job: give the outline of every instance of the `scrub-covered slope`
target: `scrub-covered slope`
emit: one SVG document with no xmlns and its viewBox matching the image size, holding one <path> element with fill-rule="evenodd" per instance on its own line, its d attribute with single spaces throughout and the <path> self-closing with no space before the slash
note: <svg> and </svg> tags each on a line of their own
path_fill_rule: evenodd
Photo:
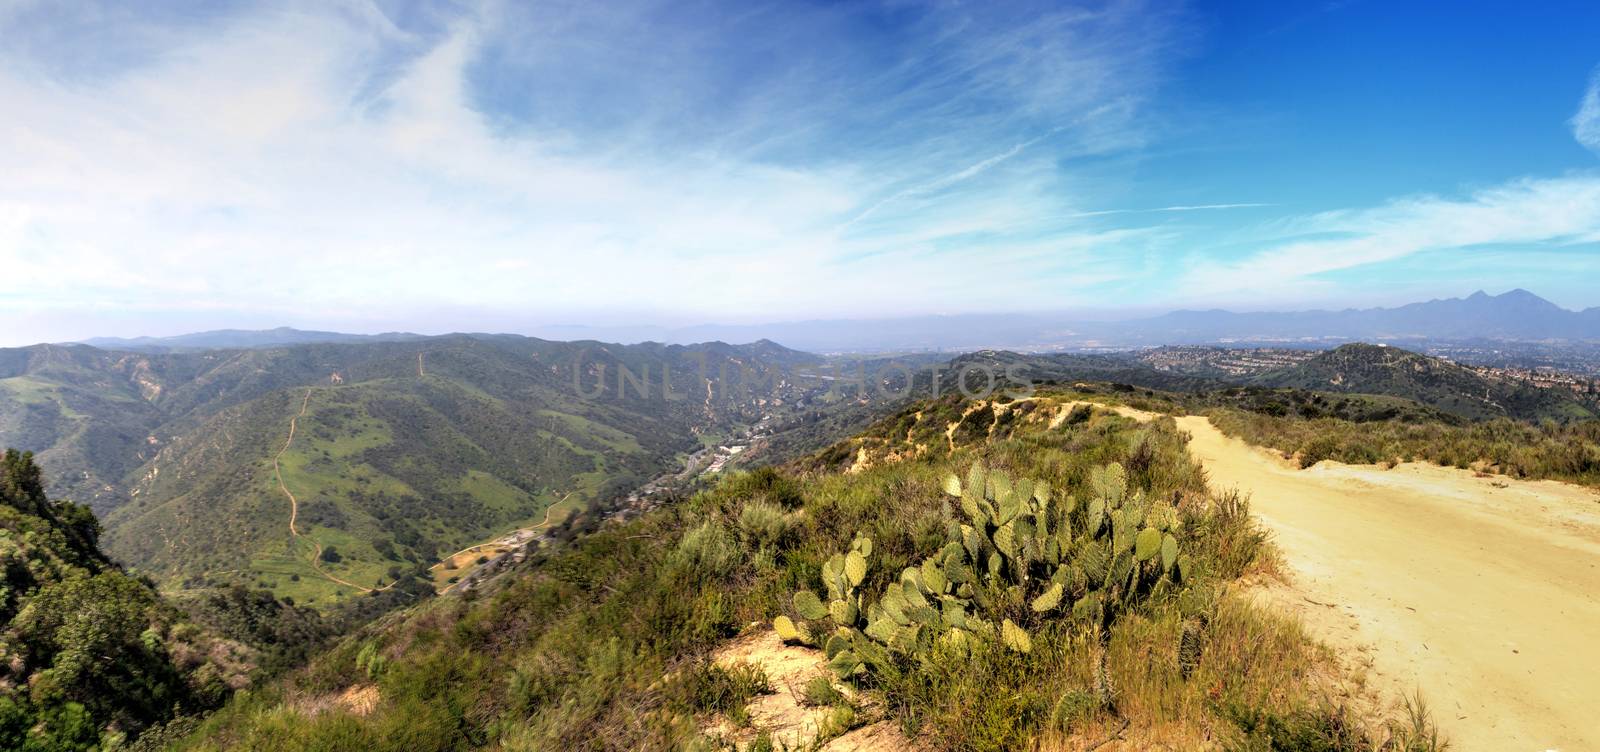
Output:
<svg viewBox="0 0 1600 752">
<path fill-rule="evenodd" d="M 534 554 L 468 597 L 444 597 L 365 629 L 273 689 L 240 698 L 209 721 L 182 749 L 769 749 L 820 744 L 855 727 L 888 722 L 908 744 L 934 749 L 1079 749 L 1105 740 L 1122 749 L 1400 749 L 1410 731 L 1384 725 L 1334 661 L 1292 624 L 1231 595 L 1228 584 L 1268 562 L 1266 545 L 1240 497 L 1213 495 L 1172 420 L 1139 421 L 1074 403 L 1066 394 L 1029 400 L 923 402 L 804 464 L 731 476 L 710 491 Z M 787 739 L 765 726 L 773 677 L 793 673 L 737 646 L 773 633 L 830 665 L 819 680 L 782 692 L 824 712 L 827 722 L 806 726 L 821 738 Z"/>
</svg>

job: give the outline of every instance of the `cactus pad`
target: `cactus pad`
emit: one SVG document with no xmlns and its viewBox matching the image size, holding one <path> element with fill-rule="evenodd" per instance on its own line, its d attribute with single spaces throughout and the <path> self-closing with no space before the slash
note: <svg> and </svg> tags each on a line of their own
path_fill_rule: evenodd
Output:
<svg viewBox="0 0 1600 752">
<path fill-rule="evenodd" d="M 800 590 L 793 595 L 793 603 L 795 608 L 802 618 L 809 620 L 819 620 L 827 617 L 830 613 L 815 593 L 809 590 Z"/>
</svg>

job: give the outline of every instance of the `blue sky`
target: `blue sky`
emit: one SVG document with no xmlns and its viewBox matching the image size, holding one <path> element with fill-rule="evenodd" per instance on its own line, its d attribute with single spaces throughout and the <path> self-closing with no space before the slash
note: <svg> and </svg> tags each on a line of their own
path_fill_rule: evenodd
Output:
<svg viewBox="0 0 1600 752">
<path fill-rule="evenodd" d="M 1525 287 L 1573 309 L 1600 304 L 1600 8 L 1591 3 L 981 3 L 413 2 L 219 3 L 134 12 L 128 5 L 0 0 L 0 302 L 0 344 L 281 324 L 360 331 L 520 330 L 547 323 L 736 322 L 985 311 L 1065 310 L 1100 316 L 1204 306 L 1256 309 L 1378 305 Z"/>
</svg>

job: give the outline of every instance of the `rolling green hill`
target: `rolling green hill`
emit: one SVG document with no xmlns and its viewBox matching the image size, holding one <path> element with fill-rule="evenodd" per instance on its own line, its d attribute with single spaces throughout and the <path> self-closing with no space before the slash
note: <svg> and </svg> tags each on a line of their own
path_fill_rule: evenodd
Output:
<svg viewBox="0 0 1600 752">
<path fill-rule="evenodd" d="M 766 421 L 780 421 L 846 402 L 794 377 L 822 360 L 771 343 L 620 346 L 594 342 L 557 343 L 513 336 L 448 336 L 401 342 L 323 343 L 279 348 L 158 353 L 116 353 L 83 346 L 51 346 L 0 350 L 0 443 L 37 451 L 42 465 L 58 478 L 51 493 L 87 502 L 106 518 L 108 551 L 172 586 L 246 582 L 314 605 L 409 580 L 440 555 L 502 532 L 560 516 L 602 497 L 617 496 L 680 464 L 680 457 Z M 297 531 L 288 527 L 294 495 Z"/>
<path fill-rule="evenodd" d="M 1037 384 L 1070 384 L 1082 382 L 1106 382 L 1162 391 L 1217 395 L 1223 402 L 1241 395 L 1233 387 L 1320 393 L 1333 402 L 1348 402 L 1356 396 L 1400 401 L 1382 405 L 1370 399 L 1361 400 L 1357 411 L 1377 415 L 1388 413 L 1439 413 L 1461 419 L 1573 420 L 1600 417 L 1600 406 L 1578 393 L 1486 377 L 1458 364 L 1392 347 L 1366 344 L 1350 344 L 1311 356 L 1297 363 L 1252 374 L 1236 374 L 1217 369 L 1159 369 L 1139 360 L 1140 352 L 1105 355 L 1065 354 L 1023 354 L 1001 351 L 983 351 L 959 356 L 943 372 L 940 387 L 943 394 L 957 390 L 962 368 L 980 366 L 1015 376 L 1001 385 L 1029 382 Z M 969 376 L 969 391 L 984 387 L 978 375 Z M 1249 399 L 1264 399 L 1264 393 L 1256 392 Z"/>
<path fill-rule="evenodd" d="M 1527 420 L 1592 418 L 1600 415 L 1595 406 L 1572 393 L 1556 389 L 1545 389 L 1487 378 L 1454 363 L 1392 347 L 1350 343 L 1300 363 L 1251 377 L 1250 384 L 1269 387 L 1306 389 L 1327 392 L 1383 395 L 1411 400 L 1463 418 L 1480 419 L 1507 417 Z"/>
<path fill-rule="evenodd" d="M 165 412 L 156 405 L 164 379 L 151 371 L 150 360 L 139 355 L 107 352 L 84 346 L 41 345 L 27 348 L 0 349 L 0 446 L 22 447 L 36 452 L 38 462 L 50 472 L 52 494 L 87 504 L 102 513 L 127 499 L 122 479 L 155 453 L 145 442 L 165 420 Z"/>
<path fill-rule="evenodd" d="M 1047 354 L 1024 354 L 1006 351 L 987 350 L 962 355 L 951 361 L 944 374 L 940 393 L 958 391 L 964 369 L 983 369 L 1010 376 L 1004 383 L 1013 384 L 1070 385 L 1077 382 L 1097 382 L 1120 383 L 1146 388 L 1176 391 L 1189 391 L 1211 389 L 1226 385 L 1224 380 L 1159 370 L 1120 354 L 1110 355 L 1067 353 Z M 967 390 L 973 392 L 982 389 L 981 370 L 967 373 Z"/>
<path fill-rule="evenodd" d="M 560 521 L 576 510 L 621 498 L 709 446 L 749 443 L 768 461 L 793 457 L 826 444 L 900 402 L 905 375 L 883 359 L 861 361 L 867 374 L 887 374 L 889 389 L 835 395 L 836 381 L 801 378 L 841 364 L 767 342 L 684 346 L 563 343 L 506 335 L 456 335 L 400 341 L 306 344 L 275 348 L 131 353 L 55 344 L 0 351 L 0 444 L 33 450 L 54 481 L 50 493 L 86 503 L 105 519 L 107 551 L 172 587 L 244 584 L 319 606 L 372 591 L 420 591 L 424 573 L 440 556 L 519 528 Z M 1245 379 L 1253 392 L 1231 392 L 1223 380 L 1156 369 L 1127 356 L 972 352 L 931 370 L 935 357 L 912 358 L 914 390 L 959 395 L 964 372 L 971 392 L 989 388 L 984 371 L 1000 375 L 994 386 L 1105 381 L 1178 392 L 1226 395 L 1301 415 L 1367 420 L 1405 414 L 1484 418 L 1583 418 L 1594 408 L 1565 393 L 1491 380 L 1453 364 L 1392 348 L 1351 345 Z"/>
</svg>

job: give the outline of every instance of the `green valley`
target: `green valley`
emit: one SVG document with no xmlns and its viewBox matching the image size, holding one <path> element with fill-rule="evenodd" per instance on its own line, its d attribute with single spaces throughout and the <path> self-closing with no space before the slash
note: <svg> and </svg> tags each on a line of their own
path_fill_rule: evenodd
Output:
<svg viewBox="0 0 1600 752">
<path fill-rule="evenodd" d="M 507 336 L 456 336 L 401 342 L 312 344 L 259 350 L 131 353 L 48 345 L 1 351 L 0 440 L 37 451 L 41 464 L 57 478 L 51 492 L 87 500 L 106 519 L 106 545 L 114 555 L 176 588 L 240 582 L 316 606 L 372 591 L 425 589 L 427 571 L 443 554 L 543 520 L 548 509 L 557 523 L 591 504 L 611 501 L 682 465 L 707 442 L 821 408 L 865 416 L 862 405 L 829 395 L 826 383 L 799 384 L 797 370 L 821 365 L 821 359 L 766 343 L 685 347 L 561 343 Z M 288 524 L 294 497 L 296 530 Z"/>
</svg>

